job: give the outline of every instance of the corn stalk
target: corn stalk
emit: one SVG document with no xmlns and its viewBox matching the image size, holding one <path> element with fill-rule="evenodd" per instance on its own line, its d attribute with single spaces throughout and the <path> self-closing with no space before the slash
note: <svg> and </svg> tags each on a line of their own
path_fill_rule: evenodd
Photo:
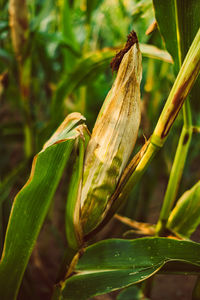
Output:
<svg viewBox="0 0 200 300">
<path fill-rule="evenodd" d="M 33 142 L 33 137 L 32 118 L 30 108 L 30 59 L 28 56 L 28 47 L 29 33 L 28 10 L 26 0 L 10 0 L 9 5 L 9 19 L 11 34 L 12 43 L 16 58 L 18 66 L 19 81 L 19 85 L 21 100 L 22 107 L 24 118 L 24 128 L 25 146 L 24 144 L 26 158 L 28 158 L 34 153 Z"/>
</svg>

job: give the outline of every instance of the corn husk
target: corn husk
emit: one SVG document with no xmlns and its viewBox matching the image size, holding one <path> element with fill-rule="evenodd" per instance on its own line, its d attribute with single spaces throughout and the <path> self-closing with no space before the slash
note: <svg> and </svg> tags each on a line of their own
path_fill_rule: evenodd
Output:
<svg viewBox="0 0 200 300">
<path fill-rule="evenodd" d="M 119 179 L 129 159 L 134 147 L 137 138 L 141 115 L 140 108 L 140 84 L 142 71 L 141 62 L 141 55 L 137 41 L 125 54 L 120 64 L 116 79 L 111 89 L 106 98 L 103 106 L 100 112 L 93 130 L 86 152 L 81 199 L 81 220 L 84 233 L 87 234 L 97 226 L 101 221 L 109 207 L 109 200 L 115 189 Z"/>
</svg>

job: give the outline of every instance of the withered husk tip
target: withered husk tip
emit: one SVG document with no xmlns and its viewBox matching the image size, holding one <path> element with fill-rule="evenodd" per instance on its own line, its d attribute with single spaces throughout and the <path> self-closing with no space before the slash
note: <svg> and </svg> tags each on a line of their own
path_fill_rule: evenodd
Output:
<svg viewBox="0 0 200 300">
<path fill-rule="evenodd" d="M 110 64 L 112 71 L 112 72 L 117 71 L 118 71 L 120 64 L 123 58 L 123 57 L 135 43 L 138 43 L 138 39 L 135 31 L 134 30 L 130 32 L 130 33 L 127 37 L 127 41 L 123 49 L 119 51 L 116 55 L 112 60 Z"/>
</svg>

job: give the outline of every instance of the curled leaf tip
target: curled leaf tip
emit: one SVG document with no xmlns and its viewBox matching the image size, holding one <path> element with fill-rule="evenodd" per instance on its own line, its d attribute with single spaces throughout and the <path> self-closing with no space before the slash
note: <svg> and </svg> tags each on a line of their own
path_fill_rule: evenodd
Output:
<svg viewBox="0 0 200 300">
<path fill-rule="evenodd" d="M 112 71 L 118 71 L 120 64 L 123 58 L 123 57 L 135 43 L 138 43 L 138 39 L 135 31 L 134 30 L 130 32 L 130 33 L 127 37 L 127 41 L 123 49 L 119 51 L 116 55 L 112 60 L 110 64 Z"/>
</svg>

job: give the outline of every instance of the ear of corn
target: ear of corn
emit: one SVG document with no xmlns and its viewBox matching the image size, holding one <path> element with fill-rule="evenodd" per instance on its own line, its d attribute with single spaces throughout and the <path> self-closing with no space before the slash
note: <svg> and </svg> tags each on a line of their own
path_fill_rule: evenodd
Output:
<svg viewBox="0 0 200 300">
<path fill-rule="evenodd" d="M 81 220 L 84 233 L 86 234 L 96 227 L 100 223 L 108 208 L 107 204 L 116 187 L 118 181 L 126 165 L 133 150 L 137 137 L 140 120 L 140 84 L 142 71 L 141 62 L 141 55 L 137 41 L 124 55 L 119 67 L 116 79 L 111 89 L 106 98 L 103 106 L 100 112 L 93 130 L 92 135 L 87 148 L 84 169 L 83 183 L 81 197 Z"/>
</svg>

